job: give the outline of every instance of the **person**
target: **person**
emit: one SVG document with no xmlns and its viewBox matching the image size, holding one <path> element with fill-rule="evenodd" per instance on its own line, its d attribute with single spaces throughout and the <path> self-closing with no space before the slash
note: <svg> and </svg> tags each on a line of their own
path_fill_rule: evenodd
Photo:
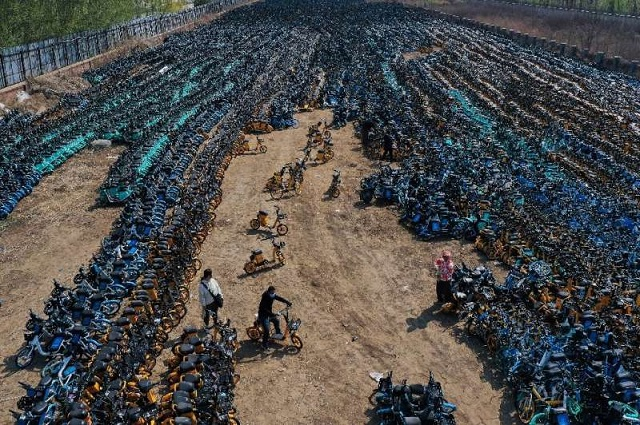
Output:
<svg viewBox="0 0 640 425">
<path fill-rule="evenodd" d="M 384 139 L 383 148 L 384 150 L 382 158 L 384 161 L 387 157 L 389 161 L 393 161 L 393 155 L 394 141 L 390 134 L 386 131 L 384 135 Z"/>
<path fill-rule="evenodd" d="M 453 300 L 451 285 L 454 269 L 454 265 L 451 252 L 447 250 L 442 252 L 442 256 L 435 260 L 434 264 L 436 268 L 437 279 L 436 286 L 437 301 L 441 303 L 454 301 Z"/>
<path fill-rule="evenodd" d="M 258 310 L 258 321 L 263 327 L 264 332 L 263 337 L 262 346 L 264 349 L 268 348 L 269 333 L 270 323 L 273 323 L 275 328 L 275 333 L 272 338 L 281 339 L 283 336 L 280 329 L 279 317 L 273 313 L 272 309 L 274 301 L 279 301 L 286 304 L 286 305 L 291 307 L 292 303 L 276 294 L 276 288 L 273 286 L 269 286 L 267 290 L 262 295 Z"/>
<path fill-rule="evenodd" d="M 210 328 L 209 326 L 210 318 L 213 317 L 214 325 L 217 320 L 218 309 L 223 306 L 223 295 L 219 284 L 212 276 L 212 270 L 208 268 L 204 270 L 199 287 L 199 300 L 203 310 L 204 322 L 206 328 Z"/>
</svg>

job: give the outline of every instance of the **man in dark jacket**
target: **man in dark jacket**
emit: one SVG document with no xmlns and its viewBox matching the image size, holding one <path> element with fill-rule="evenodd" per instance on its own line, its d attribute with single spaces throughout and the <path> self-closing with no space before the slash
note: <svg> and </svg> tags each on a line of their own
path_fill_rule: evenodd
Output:
<svg viewBox="0 0 640 425">
<path fill-rule="evenodd" d="M 262 325 L 264 330 L 262 348 L 268 348 L 270 322 L 274 323 L 276 333 L 272 336 L 276 339 L 282 339 L 283 336 L 280 329 L 279 318 L 272 310 L 273 302 L 277 300 L 289 306 L 293 305 L 289 301 L 277 295 L 276 294 L 276 290 L 274 286 L 269 286 L 267 290 L 262 295 L 259 306 L 258 317 L 258 322 Z"/>
</svg>

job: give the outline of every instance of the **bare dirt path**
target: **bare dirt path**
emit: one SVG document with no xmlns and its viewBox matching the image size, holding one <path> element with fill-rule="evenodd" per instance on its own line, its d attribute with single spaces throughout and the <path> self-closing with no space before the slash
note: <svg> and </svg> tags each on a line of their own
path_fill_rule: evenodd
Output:
<svg viewBox="0 0 640 425">
<path fill-rule="evenodd" d="M 107 235 L 120 210 L 116 208 L 106 209 L 90 209 L 97 197 L 97 190 L 105 177 L 110 166 L 121 152 L 122 148 L 117 147 L 103 150 L 85 150 L 72 158 L 50 175 L 44 178 L 29 196 L 22 200 L 6 221 L 0 222 L 0 297 L 3 301 L 0 311 L 0 334 L 2 338 L 0 345 L 0 380 L 3 390 L 0 400 L 0 424 L 14 423 L 9 413 L 10 409 L 16 410 L 16 399 L 24 394 L 24 390 L 18 385 L 18 380 L 35 384 L 39 379 L 39 368 L 43 365 L 36 360 L 32 369 L 17 372 L 12 357 L 23 343 L 23 332 L 30 308 L 42 315 L 43 304 L 53 287 L 53 279 L 71 285 L 72 279 L 82 264 L 87 264 L 92 254 L 99 249 L 101 239 Z"/>
<path fill-rule="evenodd" d="M 267 179 L 284 164 L 302 156 L 308 126 L 322 119 L 331 120 L 330 111 L 315 111 L 298 116 L 300 128 L 266 135 L 268 151 L 265 155 L 248 155 L 236 158 L 225 174 L 222 203 L 217 210 L 216 228 L 204 243 L 201 256 L 205 268 L 211 266 L 225 293 L 225 304 L 220 316 L 230 318 L 239 331 L 238 370 L 242 378 L 236 389 L 236 402 L 243 424 L 354 424 L 374 423 L 367 397 L 375 386 L 368 372 L 393 370 L 397 379 L 407 378 L 412 383 L 427 382 L 429 369 L 442 384 L 447 398 L 458 406 L 457 422 L 468 425 L 511 423 L 512 404 L 503 400 L 499 379 L 477 358 L 487 354 L 480 346 L 474 351 L 465 342 L 467 338 L 453 319 L 434 314 L 435 290 L 430 264 L 443 248 L 451 249 L 458 260 L 474 265 L 482 261 L 470 246 L 456 242 L 426 243 L 415 241 L 410 233 L 397 224 L 397 218 L 390 208 L 368 207 L 363 209 L 359 204 L 358 191 L 360 179 L 372 170 L 372 164 L 363 157 L 351 126 L 333 132 L 336 154 L 332 162 L 307 168 L 301 195 L 277 202 L 288 215 L 289 234 L 284 237 L 287 263 L 284 267 L 246 277 L 241 269 L 252 248 L 261 248 L 270 256 L 270 242 L 258 240 L 263 235 L 250 230 L 249 222 L 260 208 L 274 213 L 274 202 L 262 189 Z M 293 313 L 302 319 L 301 335 L 305 345 L 299 354 L 289 354 L 280 348 L 266 354 L 247 338 L 244 329 L 252 323 L 261 293 L 270 285 L 276 286 L 279 294 L 293 302 Z M 343 187 L 340 198 L 328 200 L 324 197 L 334 168 L 342 170 Z M 189 312 L 184 323 L 201 324 L 194 281 Z"/>
</svg>

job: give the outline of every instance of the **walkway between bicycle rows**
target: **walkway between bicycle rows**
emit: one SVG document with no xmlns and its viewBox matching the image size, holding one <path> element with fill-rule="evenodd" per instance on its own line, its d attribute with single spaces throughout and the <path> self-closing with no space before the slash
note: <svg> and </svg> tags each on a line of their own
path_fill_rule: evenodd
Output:
<svg viewBox="0 0 640 425">
<path fill-rule="evenodd" d="M 429 369 L 442 384 L 447 399 L 458 405 L 457 422 L 464 425 L 514 423 L 510 399 L 503 397 L 500 380 L 477 359 L 485 350 L 472 350 L 453 319 L 434 315 L 435 281 L 431 274 L 431 261 L 443 248 L 451 249 L 458 260 L 474 266 L 482 261 L 470 246 L 453 241 L 432 243 L 416 242 L 408 231 L 399 226 L 391 208 L 360 207 L 358 192 L 360 179 L 371 172 L 374 164 L 364 158 L 351 125 L 333 132 L 335 158 L 327 163 L 307 167 L 301 195 L 274 201 L 262 190 L 268 178 L 285 164 L 303 156 L 308 126 L 324 119 L 331 121 L 330 111 L 315 111 L 297 116 L 300 122 L 299 128 L 265 135 L 268 153 L 242 156 L 233 160 L 225 175 L 223 186 L 223 200 L 217 211 L 216 227 L 205 242 L 200 256 L 204 268 L 211 267 L 226 296 L 221 318 L 229 317 L 238 329 L 240 343 L 237 371 L 242 377 L 236 391 L 236 404 L 243 424 L 256 425 L 283 423 L 308 424 L 343 424 L 374 423 L 367 398 L 376 383 L 369 378 L 369 372 L 393 370 L 395 379 L 407 378 L 411 383 L 427 382 Z M 302 319 L 301 336 L 305 344 L 300 354 L 288 354 L 281 348 L 265 353 L 246 336 L 245 329 L 252 324 L 261 293 L 270 285 L 276 286 L 278 293 L 293 302 L 293 315 Z M 261 208 L 274 213 L 276 203 L 288 214 L 284 267 L 245 277 L 242 268 L 253 248 L 261 248 L 267 256 L 271 256 L 271 244 L 249 228 L 249 222 Z M 342 171 L 342 193 L 338 199 L 326 199 L 323 195 L 328 188 L 334 168 Z M 192 297 L 184 324 L 201 324 L 196 282 L 192 282 Z"/>
</svg>

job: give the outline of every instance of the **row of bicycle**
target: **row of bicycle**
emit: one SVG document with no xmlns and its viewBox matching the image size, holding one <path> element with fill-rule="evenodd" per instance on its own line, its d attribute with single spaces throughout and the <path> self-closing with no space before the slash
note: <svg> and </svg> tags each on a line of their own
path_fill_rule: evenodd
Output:
<svg viewBox="0 0 640 425">
<path fill-rule="evenodd" d="M 600 423 L 621 424 L 634 423 L 640 420 L 640 366 L 638 359 L 636 336 L 633 340 L 621 340 L 615 334 L 615 327 L 628 327 L 630 335 L 637 335 L 638 322 L 625 310 L 607 304 L 606 295 L 590 289 L 562 285 L 555 281 L 550 267 L 541 260 L 529 264 L 529 271 L 525 274 L 512 269 L 503 283 L 496 281 L 491 271 L 482 266 L 471 269 L 463 265 L 456 268 L 452 285 L 453 299 L 442 306 L 441 313 L 457 313 L 464 320 L 467 333 L 481 339 L 486 345 L 492 361 L 484 367 L 498 366 L 514 394 L 515 406 L 522 423 L 565 423 L 588 424 Z"/>
</svg>

